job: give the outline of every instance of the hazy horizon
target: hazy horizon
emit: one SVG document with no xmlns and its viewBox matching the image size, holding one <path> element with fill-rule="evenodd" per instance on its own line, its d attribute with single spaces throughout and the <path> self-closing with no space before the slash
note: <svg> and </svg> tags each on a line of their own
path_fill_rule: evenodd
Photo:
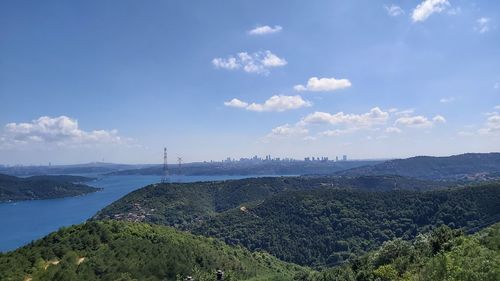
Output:
<svg viewBox="0 0 500 281">
<path fill-rule="evenodd" d="M 42 1 L 3 1 L 0 5 L 0 163 L 9 165 L 89 163 L 99 161 L 134 164 L 161 163 L 164 145 L 168 148 L 171 162 L 181 156 L 185 162 L 219 161 L 228 157 L 237 159 L 254 155 L 295 158 L 348 155 L 349 159 L 381 159 L 404 158 L 421 155 L 443 156 L 474 152 L 500 151 L 500 38 L 499 33 L 500 3 L 492 1 L 443 0 L 439 1 L 303 1 L 272 2 L 266 1 L 238 2 L 225 0 L 215 5 L 207 1 L 184 2 L 180 1 L 105 1 L 64 2 Z"/>
</svg>

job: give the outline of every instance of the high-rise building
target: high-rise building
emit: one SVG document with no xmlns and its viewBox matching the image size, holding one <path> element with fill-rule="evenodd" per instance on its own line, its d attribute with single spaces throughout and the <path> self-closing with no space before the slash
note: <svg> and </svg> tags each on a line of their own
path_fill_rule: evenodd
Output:
<svg viewBox="0 0 500 281">
<path fill-rule="evenodd" d="M 347 161 L 347 155 L 343 155 L 343 156 L 342 160 L 345 161 Z"/>
</svg>

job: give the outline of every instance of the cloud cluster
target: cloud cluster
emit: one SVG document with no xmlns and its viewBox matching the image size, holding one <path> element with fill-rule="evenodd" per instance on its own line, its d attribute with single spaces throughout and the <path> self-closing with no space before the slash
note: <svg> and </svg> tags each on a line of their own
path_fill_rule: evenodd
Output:
<svg viewBox="0 0 500 281">
<path fill-rule="evenodd" d="M 284 59 L 279 57 L 268 50 L 265 51 L 257 52 L 250 54 L 246 52 L 240 52 L 234 56 L 230 56 L 225 58 L 213 58 L 212 63 L 217 69 L 236 70 L 241 69 L 247 73 L 268 74 L 270 73 L 270 69 L 278 67 L 285 66 L 288 62 Z"/>
<path fill-rule="evenodd" d="M 400 126 L 416 128 L 428 128 L 432 127 L 436 124 L 441 123 L 446 123 L 446 119 L 442 116 L 441 115 L 437 115 L 430 119 L 426 117 L 421 115 L 416 115 L 418 116 L 404 116 L 397 119 L 396 120 L 394 124 L 397 126 Z"/>
<path fill-rule="evenodd" d="M 385 130 L 386 133 L 401 133 L 402 131 L 402 130 L 396 127 L 387 127 Z"/>
<path fill-rule="evenodd" d="M 347 79 L 325 78 L 312 77 L 308 80 L 307 85 L 297 85 L 293 87 L 297 91 L 307 91 L 320 92 L 333 91 L 347 88 L 352 86 L 351 82 Z"/>
<path fill-rule="evenodd" d="M 496 114 L 489 117 L 488 117 L 485 130 L 489 133 L 496 133 L 500 132 L 500 115 Z"/>
<path fill-rule="evenodd" d="M 277 33 L 281 31 L 282 29 L 282 27 L 278 25 L 276 25 L 273 27 L 266 25 L 262 26 L 258 26 L 255 28 L 247 32 L 251 35 L 263 35 Z"/>
<path fill-rule="evenodd" d="M 107 143 L 121 143 L 124 141 L 118 134 L 117 130 L 101 130 L 85 131 L 80 128 L 77 120 L 65 116 L 61 116 L 52 118 L 47 116 L 43 116 L 28 123 L 7 123 L 4 129 L 4 134 L 2 137 L 4 144 L 30 144 L 34 143 L 45 144 L 68 145 L 98 144 Z"/>
<path fill-rule="evenodd" d="M 308 133 L 309 132 L 306 128 L 299 126 L 293 126 L 289 124 L 286 124 L 272 129 L 271 134 L 273 136 L 288 136 L 303 135 Z"/>
<path fill-rule="evenodd" d="M 333 114 L 328 113 L 324 112 L 315 112 L 304 117 L 300 122 L 300 124 L 325 124 L 336 125 L 340 124 L 352 126 L 359 128 L 363 128 L 372 126 L 378 124 L 382 124 L 386 122 L 389 117 L 389 113 L 382 110 L 378 107 L 374 107 L 369 112 L 362 114 L 345 114 L 344 112 L 340 112 Z"/>
<path fill-rule="evenodd" d="M 496 134 L 500 133 L 500 116 L 497 112 L 493 112 L 487 119 L 485 124 L 483 128 L 479 129 L 478 132 L 480 134 Z"/>
<path fill-rule="evenodd" d="M 312 105 L 309 101 L 304 100 L 301 96 L 297 95 L 293 96 L 279 95 L 274 95 L 268 99 L 263 103 L 248 103 L 235 98 L 231 100 L 223 103 L 226 106 L 245 109 L 250 111 L 263 112 L 282 112 L 288 110 L 296 109 L 304 107 L 308 107 Z"/>
<path fill-rule="evenodd" d="M 456 100 L 455 99 L 454 97 L 445 97 L 447 98 L 442 98 L 440 99 L 440 103 L 450 103 Z"/>
<path fill-rule="evenodd" d="M 398 134 L 403 132 L 402 127 L 427 129 L 439 124 L 446 123 L 446 119 L 440 115 L 436 115 L 432 118 L 428 118 L 420 115 L 412 116 L 414 110 L 409 110 L 397 111 L 397 109 L 383 110 L 378 107 L 374 107 L 367 112 L 359 114 L 339 112 L 335 113 L 321 112 L 318 111 L 307 115 L 293 125 L 287 124 L 274 128 L 266 137 L 266 139 L 288 136 L 307 135 L 312 130 L 316 131 L 315 135 L 303 137 L 304 140 L 314 140 L 318 137 L 336 137 L 350 134 L 361 131 L 383 132 L 387 134 Z M 393 126 L 387 126 L 392 116 L 395 118 Z M 380 135 L 377 139 L 387 138 L 389 135 Z"/>
<path fill-rule="evenodd" d="M 433 14 L 435 13 L 439 13 L 443 11 L 447 8 L 451 6 L 448 0 L 425 0 L 419 4 L 413 11 L 412 14 L 412 18 L 413 22 L 420 22 L 424 21 Z"/>
<path fill-rule="evenodd" d="M 369 129 L 376 125 L 378 125 L 386 123 L 390 113 L 384 111 L 377 107 L 375 107 L 368 112 L 361 114 L 348 114 L 341 112 L 333 114 L 322 112 L 316 112 L 309 114 L 293 125 L 287 124 L 275 128 L 265 137 L 268 139 L 279 137 L 290 136 L 304 135 L 309 133 L 309 127 L 315 125 L 320 125 L 333 126 L 338 128 L 329 129 L 319 132 L 317 136 L 329 136 L 329 137 L 349 134 L 364 129 Z M 305 140 L 314 140 L 317 138 L 312 136 L 308 136 L 302 139 Z"/>
<path fill-rule="evenodd" d="M 389 6 L 384 6 L 389 16 L 396 17 L 405 14 L 404 10 L 400 7 L 396 5 L 392 4 Z"/>
<path fill-rule="evenodd" d="M 489 25 L 491 20 L 489 19 L 491 18 L 481 17 L 476 22 L 476 26 L 474 29 L 478 32 L 482 34 L 488 32 L 490 28 Z"/>
</svg>

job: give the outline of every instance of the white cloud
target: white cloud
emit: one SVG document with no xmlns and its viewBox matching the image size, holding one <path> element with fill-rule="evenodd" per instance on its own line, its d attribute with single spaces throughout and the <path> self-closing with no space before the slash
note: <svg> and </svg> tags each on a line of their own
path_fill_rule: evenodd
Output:
<svg viewBox="0 0 500 281">
<path fill-rule="evenodd" d="M 490 18 L 482 17 L 476 21 L 476 25 L 474 29 L 478 32 L 482 34 L 488 32 L 490 28 L 489 26 L 490 20 L 491 22 Z"/>
<path fill-rule="evenodd" d="M 494 113 L 494 114 L 488 117 L 486 123 L 484 127 L 478 130 L 478 133 L 481 134 L 493 134 L 500 133 L 500 116 L 498 113 Z"/>
<path fill-rule="evenodd" d="M 389 127 L 385 129 L 385 132 L 390 133 L 401 133 L 402 131 L 402 130 L 396 127 Z"/>
<path fill-rule="evenodd" d="M 225 59 L 221 58 L 215 58 L 212 60 L 212 64 L 217 68 L 221 68 L 229 70 L 235 70 L 240 68 L 241 66 L 237 59 L 233 57 L 230 57 Z"/>
<path fill-rule="evenodd" d="M 301 126 L 295 125 L 286 124 L 279 126 L 272 129 L 271 132 L 261 139 L 262 142 L 268 142 L 275 139 L 280 139 L 284 138 L 302 136 L 307 135 L 309 131 L 308 129 Z M 315 138 L 311 136 L 306 136 L 302 138 L 304 139 L 302 140 L 315 140 Z"/>
<path fill-rule="evenodd" d="M 500 110 L 500 105 L 498 105 L 493 108 L 496 109 Z"/>
<path fill-rule="evenodd" d="M 396 5 L 392 4 L 389 6 L 384 6 L 389 16 L 396 17 L 405 14 L 404 10 L 400 7 Z"/>
<path fill-rule="evenodd" d="M 437 115 L 430 120 L 427 117 L 419 115 L 417 116 L 404 116 L 397 119 L 396 118 L 395 125 L 397 126 L 401 126 L 417 128 L 429 128 L 438 123 L 445 123 L 446 119 L 442 116 L 441 115 Z"/>
<path fill-rule="evenodd" d="M 317 140 L 317 138 L 313 136 L 307 136 L 302 139 L 305 141 L 313 141 Z"/>
<path fill-rule="evenodd" d="M 248 105 L 248 103 L 235 98 L 234 97 L 231 101 L 225 102 L 224 103 L 225 106 L 233 107 L 238 108 L 246 108 Z"/>
<path fill-rule="evenodd" d="M 271 134 L 275 136 L 286 136 L 301 135 L 306 134 L 308 133 L 308 129 L 298 126 L 292 126 L 288 124 L 286 124 L 272 129 Z"/>
<path fill-rule="evenodd" d="M 435 123 L 446 123 L 446 119 L 442 116 L 441 115 L 437 115 L 433 117 L 432 121 Z"/>
<path fill-rule="evenodd" d="M 499 89 L 500 87 L 500 83 L 496 82 L 493 87 L 495 90 Z"/>
<path fill-rule="evenodd" d="M 101 130 L 85 131 L 80 129 L 77 120 L 65 116 L 61 116 L 52 118 L 47 116 L 43 116 L 28 123 L 10 123 L 6 124 L 3 138 L 5 142 L 13 145 L 38 143 L 41 144 L 72 145 L 98 144 L 109 143 L 117 144 L 126 142 L 118 134 L 117 130 Z"/>
<path fill-rule="evenodd" d="M 234 56 L 229 56 L 225 58 L 213 58 L 212 63 L 216 69 L 236 70 L 243 69 L 246 73 L 269 74 L 271 70 L 269 69 L 284 66 L 288 63 L 285 59 L 279 57 L 271 52 L 272 51 L 267 50 L 262 52 L 256 52 L 252 54 L 245 52 L 241 52 Z"/>
<path fill-rule="evenodd" d="M 299 123 L 307 125 L 310 124 L 329 124 L 334 125 L 341 124 L 353 126 L 358 127 L 369 127 L 378 124 L 382 124 L 386 122 L 389 117 L 389 113 L 382 111 L 379 107 L 374 107 L 369 112 L 362 114 L 346 114 L 342 112 L 339 112 L 335 114 L 332 114 L 324 112 L 315 112 L 304 117 Z"/>
<path fill-rule="evenodd" d="M 251 35 L 264 35 L 268 34 L 277 33 L 281 31 L 282 29 L 282 27 L 278 25 L 276 25 L 273 27 L 267 26 L 269 25 L 266 25 L 262 26 L 258 26 L 255 28 L 247 32 Z"/>
<path fill-rule="evenodd" d="M 414 113 L 415 109 L 411 108 L 409 109 L 407 109 L 395 112 L 395 115 L 400 116 L 409 116 Z"/>
<path fill-rule="evenodd" d="M 276 67 L 283 66 L 287 64 L 287 61 L 277 56 L 269 51 L 266 51 L 265 54 L 264 58 L 261 61 L 264 67 Z"/>
<path fill-rule="evenodd" d="M 294 136 L 308 134 L 309 130 L 308 127 L 312 125 L 342 126 L 342 128 L 332 128 L 318 133 L 317 136 L 338 136 L 353 133 L 359 130 L 377 130 L 377 128 L 373 128 L 373 126 L 386 123 L 386 122 L 389 117 L 389 113 L 382 111 L 379 107 L 374 107 L 369 112 L 362 114 L 347 114 L 340 112 L 333 114 L 322 112 L 315 112 L 306 116 L 293 125 L 287 124 L 274 128 L 271 133 L 267 135 L 264 139 L 267 140 L 274 137 L 281 136 Z M 303 140 L 311 140 L 316 139 L 316 137 L 304 137 Z"/>
<path fill-rule="evenodd" d="M 445 98 L 441 98 L 440 101 L 442 103 L 449 103 L 455 101 L 455 98 L 453 97 L 449 97 Z"/>
<path fill-rule="evenodd" d="M 334 137 L 348 134 L 353 132 L 357 129 L 334 129 L 332 130 L 327 130 L 320 133 L 318 134 L 321 136 Z"/>
<path fill-rule="evenodd" d="M 443 11 L 450 6 L 450 4 L 448 0 L 425 0 L 422 2 L 413 10 L 412 17 L 413 22 L 417 22 L 424 21 L 430 16 L 435 13 L 439 13 Z"/>
<path fill-rule="evenodd" d="M 426 117 L 422 116 L 405 116 L 399 118 L 395 121 L 395 125 L 410 127 L 416 127 L 423 128 L 430 127 L 432 126 L 432 122 Z"/>
<path fill-rule="evenodd" d="M 245 102 L 238 99 L 233 99 L 230 101 L 224 103 L 225 106 L 240 108 L 243 108 L 247 110 L 252 111 L 262 112 L 267 111 L 282 112 L 288 110 L 296 109 L 304 107 L 308 107 L 312 105 L 309 101 L 304 100 L 300 95 L 291 96 L 281 95 L 274 95 L 267 100 L 263 103 L 250 103 Z"/>
<path fill-rule="evenodd" d="M 351 82 L 347 79 L 324 78 L 311 77 L 308 81 L 306 86 L 302 85 L 297 85 L 293 87 L 297 91 L 313 91 L 317 92 L 322 91 L 333 91 L 346 88 L 351 87 Z"/>
</svg>

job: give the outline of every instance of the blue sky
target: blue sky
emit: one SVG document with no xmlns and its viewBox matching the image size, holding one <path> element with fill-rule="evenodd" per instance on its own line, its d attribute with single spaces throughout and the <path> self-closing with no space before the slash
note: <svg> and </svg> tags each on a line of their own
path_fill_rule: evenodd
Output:
<svg viewBox="0 0 500 281">
<path fill-rule="evenodd" d="M 390 1 L 123 1 L 1 1 L 0 7 L 0 164 L 55 164 L 101 161 L 133 163 L 154 163 L 162 161 L 162 148 L 167 145 L 172 158 L 182 156 L 186 162 L 270 154 L 276 157 L 334 156 L 346 154 L 351 158 L 380 158 L 500 151 L 500 4 L 495 1 L 436 0 Z"/>
</svg>

